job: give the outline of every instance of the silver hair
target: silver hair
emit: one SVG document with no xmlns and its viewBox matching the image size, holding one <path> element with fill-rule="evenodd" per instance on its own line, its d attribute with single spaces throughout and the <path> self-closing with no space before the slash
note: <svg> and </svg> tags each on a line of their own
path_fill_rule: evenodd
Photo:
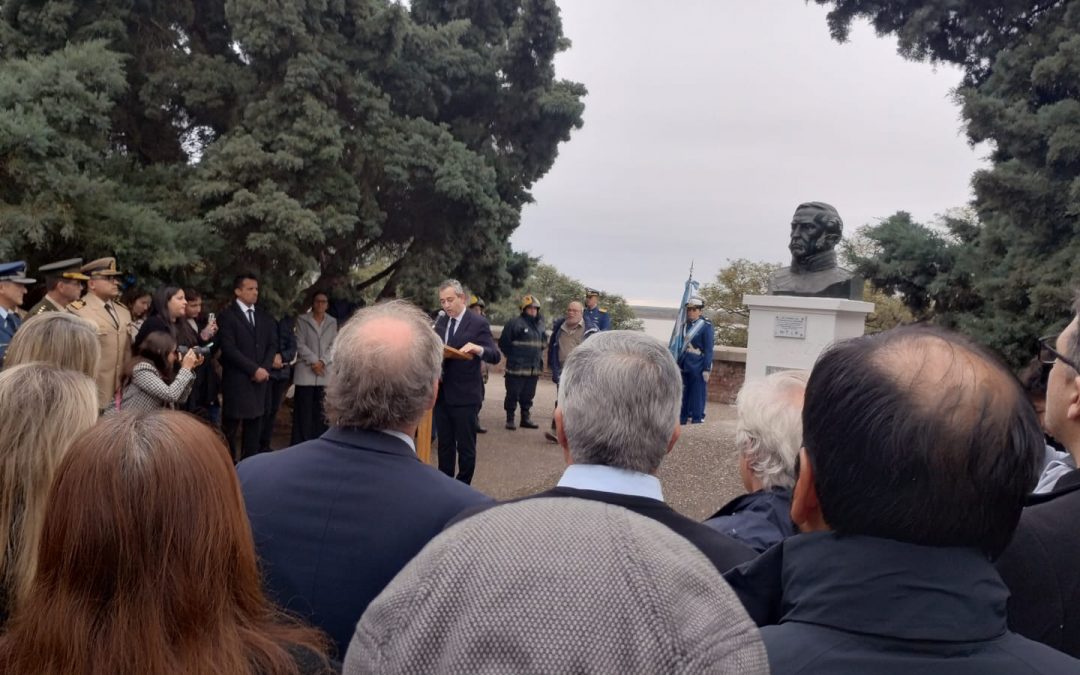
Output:
<svg viewBox="0 0 1080 675">
<path fill-rule="evenodd" d="M 447 288 L 452 288 L 457 295 L 464 297 L 466 294 L 463 285 L 458 280 L 452 279 L 447 279 L 439 284 L 438 291 L 440 293 Z"/>
<path fill-rule="evenodd" d="M 395 300 L 360 309 L 341 329 L 335 340 L 324 400 L 326 417 L 331 425 L 369 429 L 395 429 L 418 421 L 433 398 L 442 363 L 442 344 L 432 329 L 429 318 L 415 306 L 405 301 Z M 391 340 L 378 335 L 369 330 L 376 321 L 407 328 L 408 335 Z"/>
<path fill-rule="evenodd" d="M 775 487 L 792 488 L 796 482 L 795 465 L 802 443 L 802 415 L 803 399 L 809 372 L 804 370 L 787 370 L 774 373 L 745 384 L 736 398 L 737 418 L 735 437 L 736 446 L 746 458 L 749 470 L 761 483 L 765 490 Z"/>
<path fill-rule="evenodd" d="M 572 351 L 562 370 L 558 398 L 571 455 L 574 463 L 606 465 L 646 473 L 654 472 L 661 463 L 677 425 L 682 391 L 681 377 L 675 361 L 667 347 L 657 339 L 635 331 L 609 331 L 594 335 Z"/>
</svg>

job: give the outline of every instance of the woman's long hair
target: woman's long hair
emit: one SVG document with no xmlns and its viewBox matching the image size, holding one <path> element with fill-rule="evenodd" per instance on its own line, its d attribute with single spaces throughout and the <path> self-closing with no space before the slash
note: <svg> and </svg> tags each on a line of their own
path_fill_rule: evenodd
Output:
<svg viewBox="0 0 1080 675">
<path fill-rule="evenodd" d="M 0 672 L 77 675 L 131 673 L 158 675 L 184 673 L 273 674 L 296 673 L 295 653 L 324 654 L 324 641 L 319 632 L 291 621 L 271 604 L 263 593 L 252 536 L 230 454 L 217 433 L 192 415 L 164 410 L 145 413 L 123 413 L 105 419 L 75 442 L 59 468 L 52 487 L 41 540 L 38 573 L 26 599 L 11 618 L 0 642 Z"/>
<path fill-rule="evenodd" d="M 122 376 L 121 387 L 126 386 L 131 380 L 136 366 L 142 363 L 147 363 L 154 366 L 162 380 L 168 384 L 174 380 L 176 373 L 176 369 L 169 365 L 169 354 L 177 350 L 177 340 L 171 335 L 163 331 L 154 331 L 147 334 L 142 341 L 133 347 L 132 358 L 128 359 Z"/>
<path fill-rule="evenodd" d="M 152 295 L 151 305 L 147 318 L 157 316 L 169 327 L 170 332 L 179 345 L 193 346 L 198 344 L 197 336 L 188 324 L 184 316 L 174 320 L 170 315 L 168 305 L 170 300 L 179 293 L 185 291 L 181 287 L 168 285 L 157 288 Z"/>
<path fill-rule="evenodd" d="M 100 346 L 95 325 L 80 317 L 66 312 L 46 312 L 30 318 L 20 326 L 10 343 L 4 357 L 4 365 L 8 367 L 34 361 L 48 363 L 67 369 L 81 372 L 90 377 L 95 377 L 100 357 Z"/>
<path fill-rule="evenodd" d="M 43 523 L 50 484 L 61 461 L 75 437 L 93 426 L 98 417 L 98 397 L 96 385 L 88 376 L 45 363 L 29 362 L 5 368 L 0 374 L 0 515 L 0 610 L 8 614 L 20 605 L 26 596 L 38 562 L 38 545 Z"/>
</svg>

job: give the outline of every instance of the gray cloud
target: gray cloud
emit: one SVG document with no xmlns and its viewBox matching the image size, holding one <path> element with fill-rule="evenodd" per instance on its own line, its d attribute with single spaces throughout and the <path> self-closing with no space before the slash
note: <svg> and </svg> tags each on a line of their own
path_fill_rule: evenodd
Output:
<svg viewBox="0 0 1080 675">
<path fill-rule="evenodd" d="M 533 190 L 537 203 L 527 207 L 513 243 L 587 283 L 624 295 L 633 302 L 675 305 L 692 258 L 698 279 L 710 279 L 728 258 L 781 261 L 786 257 L 787 224 L 797 203 L 817 199 L 833 203 L 844 218 L 847 231 L 904 208 L 923 220 L 970 200 L 970 178 L 986 151 L 968 147 L 950 91 L 959 81 L 958 71 L 907 62 L 896 55 L 894 41 L 878 39 L 868 26 L 859 26 L 846 46 L 830 41 L 823 9 L 794 0 L 675 0 L 562 0 L 564 31 L 575 45 L 557 63 L 560 76 L 585 83 L 589 89 L 584 125 L 562 149 L 553 169 Z"/>
</svg>

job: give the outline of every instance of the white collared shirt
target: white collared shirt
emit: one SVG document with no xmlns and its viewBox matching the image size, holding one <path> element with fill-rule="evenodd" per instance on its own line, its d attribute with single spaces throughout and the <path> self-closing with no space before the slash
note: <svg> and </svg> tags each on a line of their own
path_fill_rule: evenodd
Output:
<svg viewBox="0 0 1080 675">
<path fill-rule="evenodd" d="M 652 475 L 610 466 L 589 464 L 572 464 L 567 467 L 556 486 L 574 489 L 588 490 L 643 497 L 663 501 L 662 487 L 658 478 Z"/>
<path fill-rule="evenodd" d="M 236 298 L 236 303 L 240 308 L 245 318 L 248 318 L 248 311 L 254 309 L 255 307 L 254 305 L 250 306 L 247 305 L 240 300 Z"/>
<path fill-rule="evenodd" d="M 407 443 L 415 455 L 416 453 L 415 440 L 410 436 L 400 431 L 394 430 L 377 430 L 378 432 L 398 438 Z"/>
<path fill-rule="evenodd" d="M 10 312 L 5 307 L 0 306 L 0 322 L 6 321 L 7 317 Z"/>
</svg>

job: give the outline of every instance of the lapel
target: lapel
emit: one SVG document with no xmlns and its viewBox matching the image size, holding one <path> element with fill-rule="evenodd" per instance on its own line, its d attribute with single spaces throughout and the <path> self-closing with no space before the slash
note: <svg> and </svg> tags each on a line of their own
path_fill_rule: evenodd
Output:
<svg viewBox="0 0 1080 675">
<path fill-rule="evenodd" d="M 235 297 L 231 305 L 242 324 L 253 334 L 255 333 L 255 325 L 249 319 L 246 311 L 242 309 Z M 254 312 L 255 322 L 258 322 L 258 312 Z"/>
</svg>

